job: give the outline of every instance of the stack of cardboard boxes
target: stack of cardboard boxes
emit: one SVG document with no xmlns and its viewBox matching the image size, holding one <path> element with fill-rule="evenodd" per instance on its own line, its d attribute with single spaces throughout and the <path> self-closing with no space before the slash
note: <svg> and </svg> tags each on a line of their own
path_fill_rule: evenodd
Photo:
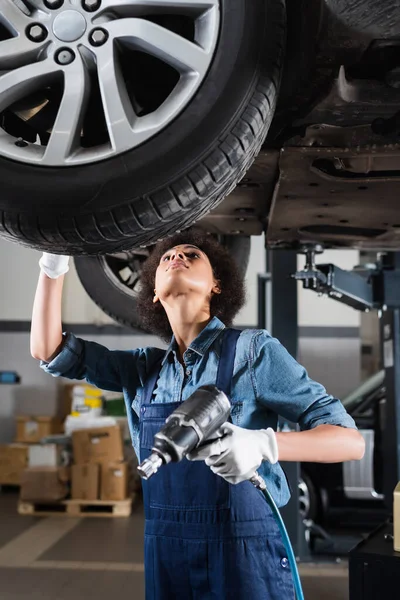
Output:
<svg viewBox="0 0 400 600">
<path fill-rule="evenodd" d="M 72 432 L 72 448 L 68 450 L 57 444 L 34 445 L 22 447 L 25 453 L 21 451 L 20 496 L 21 501 L 36 503 L 52 503 L 70 498 L 90 502 L 99 500 L 111 502 L 128 499 L 128 465 L 124 458 L 124 452 L 121 428 L 116 425 L 107 427 L 82 429 Z"/>
<path fill-rule="evenodd" d="M 20 485 L 22 472 L 28 467 L 28 447 L 22 444 L 9 444 L 0 446 L 0 485 Z"/>
<path fill-rule="evenodd" d="M 72 499 L 95 501 L 93 500 L 114 501 L 125 500 L 128 496 L 128 466 L 124 459 L 123 443 L 121 430 L 119 426 L 113 426 L 91 429 L 85 429 L 74 431 L 72 435 L 72 442 L 74 463 L 72 467 L 72 488 L 71 493 Z"/>
<path fill-rule="evenodd" d="M 45 416 L 31 417 L 17 416 L 17 441 L 25 443 L 27 450 L 27 465 L 20 475 L 20 500 L 35 502 L 57 502 L 67 497 L 69 492 L 70 471 L 69 466 L 70 458 L 68 448 L 53 443 L 45 444 L 40 443 L 45 437 L 62 434 L 62 423 L 61 418 Z"/>
<path fill-rule="evenodd" d="M 42 438 L 51 435 L 61 433 L 62 429 L 62 425 L 61 420 L 55 417 L 43 416 L 32 416 L 22 415 L 17 417 L 16 422 L 16 427 L 17 431 L 14 443 L 0 445 L 0 485 L 21 485 L 22 477 L 23 473 L 28 467 L 33 466 L 30 451 L 33 445 L 38 444 Z"/>
<path fill-rule="evenodd" d="M 130 478 L 132 466 L 124 457 L 124 441 L 127 437 L 123 398 L 111 396 L 108 398 L 105 392 L 87 384 L 67 384 L 62 390 L 60 413 L 62 417 L 20 415 L 16 417 L 16 435 L 14 444 L 0 445 L 0 485 L 20 485 L 20 499 L 26 502 L 37 503 L 49 503 L 71 498 L 75 500 L 90 501 L 102 500 L 110 502 L 128 499 L 128 488 L 132 489 Z M 104 409 L 107 400 L 114 402 L 114 414 L 111 418 Z M 53 438 L 43 443 L 44 438 L 56 435 L 57 439 Z M 67 428 L 68 419 L 71 427 Z"/>
</svg>

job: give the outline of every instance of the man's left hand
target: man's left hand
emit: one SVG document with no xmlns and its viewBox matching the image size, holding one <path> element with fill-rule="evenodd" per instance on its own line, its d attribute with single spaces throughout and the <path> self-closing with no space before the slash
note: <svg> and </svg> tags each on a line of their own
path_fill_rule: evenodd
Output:
<svg viewBox="0 0 400 600">
<path fill-rule="evenodd" d="M 278 462 L 278 446 L 275 432 L 271 428 L 264 430 L 250 430 L 239 427 L 227 422 L 218 432 L 222 437 L 217 440 L 199 447 L 187 455 L 188 460 L 195 461 L 204 460 L 214 473 L 222 477 L 230 483 L 235 484 L 248 480 L 253 476 L 263 461 L 266 460 L 273 464 Z"/>
</svg>

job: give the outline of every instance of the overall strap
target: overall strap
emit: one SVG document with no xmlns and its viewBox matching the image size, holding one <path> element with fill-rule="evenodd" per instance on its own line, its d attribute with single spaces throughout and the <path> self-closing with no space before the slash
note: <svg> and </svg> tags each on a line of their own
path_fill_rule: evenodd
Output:
<svg viewBox="0 0 400 600">
<path fill-rule="evenodd" d="M 230 397 L 231 386 L 237 342 L 241 333 L 241 330 L 229 329 L 225 329 L 223 339 L 221 353 L 217 374 L 216 387 Z"/>
<path fill-rule="evenodd" d="M 159 375 L 161 368 L 162 361 L 165 355 L 165 350 L 157 359 L 151 370 L 149 375 L 146 380 L 144 387 L 144 391 L 141 404 L 150 404 L 153 394 Z"/>
</svg>

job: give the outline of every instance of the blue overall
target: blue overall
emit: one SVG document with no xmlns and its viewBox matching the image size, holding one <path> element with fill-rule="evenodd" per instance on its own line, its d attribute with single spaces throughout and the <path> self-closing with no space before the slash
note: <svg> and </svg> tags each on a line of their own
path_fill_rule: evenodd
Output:
<svg viewBox="0 0 400 600">
<path fill-rule="evenodd" d="M 143 481 L 143 492 L 145 511 L 145 570 L 146 600 L 249 600 L 294 600 L 294 591 L 291 574 L 278 526 L 262 494 L 249 482 L 232 485 L 213 473 L 203 461 L 191 462 L 185 459 L 179 463 L 164 466 L 148 481 Z M 160 362 L 146 383 L 140 410 L 140 455 L 141 461 L 150 454 L 154 436 L 179 403 L 151 403 L 160 368 Z M 238 336 L 238 330 L 225 330 L 218 370 L 216 386 L 229 396 Z"/>
</svg>

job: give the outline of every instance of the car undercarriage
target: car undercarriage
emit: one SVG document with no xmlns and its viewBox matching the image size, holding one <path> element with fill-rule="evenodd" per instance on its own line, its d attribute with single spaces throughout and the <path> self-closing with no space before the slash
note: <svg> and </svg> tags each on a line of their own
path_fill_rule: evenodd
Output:
<svg viewBox="0 0 400 600">
<path fill-rule="evenodd" d="M 268 137 L 253 166 L 231 195 L 202 222 L 213 232 L 257 235 L 265 230 L 269 247 L 299 247 L 312 243 L 334 248 L 353 247 L 362 249 L 393 250 L 399 248 L 400 224 L 398 201 L 400 189 L 400 39 L 397 23 L 395 33 L 390 28 L 390 7 L 396 11 L 395 3 L 384 3 L 383 7 L 371 2 L 363 3 L 365 21 L 352 22 L 349 14 L 345 15 L 351 25 L 338 19 L 341 2 L 330 2 L 328 8 L 319 2 L 300 3 L 296 6 L 288 1 L 288 47 L 280 98 Z M 386 25 L 380 25 L 377 13 L 385 8 Z M 368 29 L 372 13 L 376 20 L 375 28 Z M 293 64 L 299 68 L 293 72 Z"/>
</svg>

